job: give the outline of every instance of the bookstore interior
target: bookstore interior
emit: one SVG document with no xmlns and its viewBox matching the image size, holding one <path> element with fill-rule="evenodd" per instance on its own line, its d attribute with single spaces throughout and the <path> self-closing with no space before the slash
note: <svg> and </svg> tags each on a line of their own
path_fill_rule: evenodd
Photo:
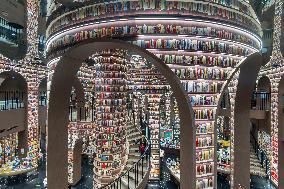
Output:
<svg viewBox="0 0 284 189">
<path fill-rule="evenodd" d="M 284 0 L 1 0 L 0 7 L 0 189 L 131 189 L 284 189 Z"/>
</svg>

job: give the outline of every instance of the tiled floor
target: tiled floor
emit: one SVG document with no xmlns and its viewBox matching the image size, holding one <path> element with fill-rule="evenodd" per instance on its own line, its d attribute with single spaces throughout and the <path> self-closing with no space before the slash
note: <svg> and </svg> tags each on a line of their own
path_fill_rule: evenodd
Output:
<svg viewBox="0 0 284 189">
<path fill-rule="evenodd" d="M 251 184 L 250 188 L 253 189 L 275 189 L 277 188 L 270 183 L 269 180 L 263 177 L 255 176 L 251 176 Z M 228 177 L 227 177 L 224 175 L 218 175 L 218 184 L 217 188 L 220 189 L 230 189 L 230 186 L 228 181 Z"/>
<path fill-rule="evenodd" d="M 93 167 L 90 162 L 89 164 L 89 160 L 87 156 L 84 156 L 82 160 L 82 175 L 83 175 L 81 180 L 80 181 L 76 186 L 70 188 L 75 189 L 92 189 L 93 187 Z"/>
<path fill-rule="evenodd" d="M 178 186 L 176 185 L 170 180 L 167 172 L 163 172 L 162 174 L 166 176 L 162 176 L 162 181 L 159 183 L 149 183 L 146 189 L 178 189 Z M 251 179 L 251 189 L 277 189 L 265 178 L 264 178 L 256 176 L 252 176 Z M 219 175 L 218 180 L 218 184 L 217 188 L 220 189 L 230 189 L 230 186 L 226 177 L 225 176 L 221 177 Z"/>
<path fill-rule="evenodd" d="M 251 189 L 276 189 L 276 187 L 270 183 L 267 179 L 257 176 L 251 176 Z"/>
</svg>

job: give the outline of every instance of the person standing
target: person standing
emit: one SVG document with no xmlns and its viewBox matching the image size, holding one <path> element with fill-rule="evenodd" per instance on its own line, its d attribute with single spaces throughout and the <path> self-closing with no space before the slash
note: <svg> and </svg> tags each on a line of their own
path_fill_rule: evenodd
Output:
<svg viewBox="0 0 284 189">
<path fill-rule="evenodd" d="M 139 149 L 140 151 L 141 156 L 144 154 L 145 150 L 145 146 L 144 142 L 141 142 Z"/>
</svg>

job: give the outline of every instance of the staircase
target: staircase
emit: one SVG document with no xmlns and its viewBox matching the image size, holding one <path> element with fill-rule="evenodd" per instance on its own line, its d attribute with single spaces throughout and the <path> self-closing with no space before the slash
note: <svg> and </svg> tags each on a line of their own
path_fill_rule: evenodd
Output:
<svg viewBox="0 0 284 189">
<path fill-rule="evenodd" d="M 144 154 L 141 155 L 139 148 L 140 144 L 140 140 L 142 139 L 142 132 L 138 128 L 132 121 L 132 117 L 128 117 L 128 123 L 125 128 L 126 130 L 126 139 L 128 147 L 127 151 L 128 157 L 125 167 L 121 175 L 112 182 L 100 188 L 101 189 L 108 189 L 112 188 L 119 189 L 144 189 L 146 186 L 149 179 L 150 167 L 150 150 L 149 143 L 146 139 L 146 145 Z"/>
<path fill-rule="evenodd" d="M 250 174 L 253 175 L 258 176 L 265 177 L 266 175 L 265 169 L 261 166 L 260 161 L 258 158 L 252 145 L 250 147 Z"/>
<path fill-rule="evenodd" d="M 126 168 L 127 170 L 132 167 L 134 163 L 138 161 L 140 159 L 140 155 L 141 155 L 139 151 L 140 140 L 142 137 L 142 135 L 139 130 L 134 126 L 130 122 L 126 128 L 126 136 L 129 146 L 129 150 L 128 159 L 126 164 Z"/>
<path fill-rule="evenodd" d="M 118 184 L 121 185 L 121 189 L 136 189 L 136 187 L 139 183 L 138 182 L 142 181 L 144 176 L 148 172 L 148 168 L 147 161 L 144 160 L 143 165 L 142 167 L 142 163 L 141 158 L 141 154 L 139 149 L 140 141 L 142 138 L 142 134 L 138 128 L 131 123 L 129 123 L 126 128 L 126 132 L 127 136 L 126 136 L 129 146 L 129 150 L 128 159 L 126 163 L 125 170 L 124 172 L 127 172 L 126 175 L 121 177 L 121 183 Z M 135 165 L 140 159 L 139 165 L 135 166 Z M 135 185 L 135 179 L 136 181 L 136 186 Z"/>
</svg>

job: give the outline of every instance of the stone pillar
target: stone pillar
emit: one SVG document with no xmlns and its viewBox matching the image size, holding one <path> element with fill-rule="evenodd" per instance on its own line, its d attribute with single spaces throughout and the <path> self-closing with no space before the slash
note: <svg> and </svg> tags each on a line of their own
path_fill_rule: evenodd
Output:
<svg viewBox="0 0 284 189">
<path fill-rule="evenodd" d="M 27 158 L 31 159 L 30 163 L 31 163 L 33 167 L 37 167 L 38 165 L 39 147 L 40 149 L 39 138 L 38 115 L 38 104 L 39 106 L 38 99 L 38 89 L 39 85 L 37 82 L 33 82 L 34 77 L 27 80 L 27 84 L 28 82 L 27 97 L 27 125 L 28 130 L 27 137 L 27 147 L 28 145 Z"/>
</svg>

